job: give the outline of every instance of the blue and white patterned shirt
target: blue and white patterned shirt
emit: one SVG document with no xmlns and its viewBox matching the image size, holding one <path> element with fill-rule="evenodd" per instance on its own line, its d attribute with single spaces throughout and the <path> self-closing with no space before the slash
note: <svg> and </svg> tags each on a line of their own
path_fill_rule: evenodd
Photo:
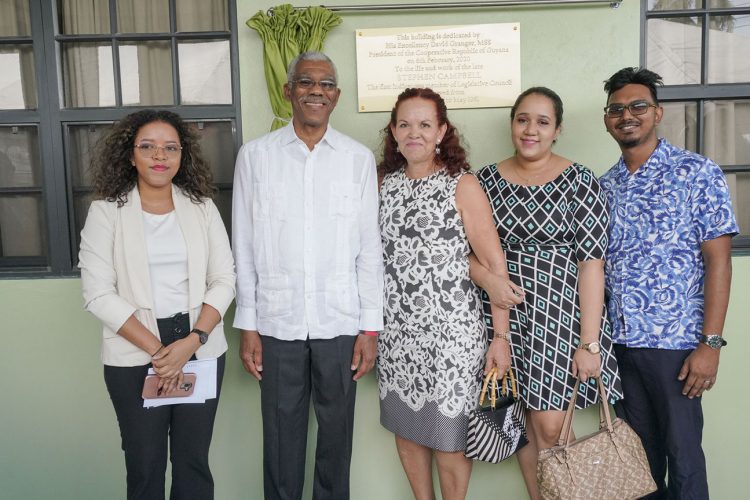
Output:
<svg viewBox="0 0 750 500">
<path fill-rule="evenodd" d="M 704 268 L 701 250 L 701 243 L 726 234 L 735 235 L 739 231 L 733 211 L 726 179 L 719 166 L 709 159 L 689 151 L 675 147 L 663 138 L 645 164 L 631 175 L 622 159 L 599 179 L 611 209 L 609 245 L 606 258 L 606 285 L 608 314 L 612 324 L 614 342 L 633 347 L 685 350 L 696 348 L 698 334 L 702 333 L 704 296 Z"/>
</svg>

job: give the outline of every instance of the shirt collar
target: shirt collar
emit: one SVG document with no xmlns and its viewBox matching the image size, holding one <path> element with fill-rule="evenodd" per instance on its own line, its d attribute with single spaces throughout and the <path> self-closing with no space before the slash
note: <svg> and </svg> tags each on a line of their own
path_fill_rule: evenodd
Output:
<svg viewBox="0 0 750 500">
<path fill-rule="evenodd" d="M 647 160 L 633 175 L 642 178 L 650 178 L 657 174 L 668 166 L 664 159 L 670 156 L 670 152 L 673 147 L 665 138 L 660 138 L 656 147 Z M 630 174 L 623 157 L 621 156 L 617 165 L 617 176 L 618 180 L 626 179 Z"/>
<path fill-rule="evenodd" d="M 335 150 L 342 147 L 342 135 L 332 127 L 329 122 L 325 133 L 319 143 L 325 143 L 333 149 Z M 281 134 L 281 141 L 282 145 L 288 145 L 296 142 L 303 143 L 303 141 L 297 136 L 292 122 L 291 122 L 283 128 Z"/>
</svg>

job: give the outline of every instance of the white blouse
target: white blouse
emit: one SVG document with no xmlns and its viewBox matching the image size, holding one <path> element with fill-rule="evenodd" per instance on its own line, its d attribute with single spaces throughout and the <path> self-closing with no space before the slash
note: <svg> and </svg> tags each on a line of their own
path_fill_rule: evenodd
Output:
<svg viewBox="0 0 750 500">
<path fill-rule="evenodd" d="M 189 311 L 188 271 L 187 248 L 174 211 L 164 214 L 153 214 L 143 211 L 144 230 L 154 306 L 154 313 L 157 318 L 165 318 L 174 314 Z"/>
</svg>

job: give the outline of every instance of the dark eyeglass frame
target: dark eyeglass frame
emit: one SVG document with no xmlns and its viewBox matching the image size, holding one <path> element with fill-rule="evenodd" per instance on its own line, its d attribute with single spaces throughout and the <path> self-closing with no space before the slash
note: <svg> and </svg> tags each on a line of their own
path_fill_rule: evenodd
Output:
<svg viewBox="0 0 750 500">
<path fill-rule="evenodd" d="M 289 82 L 293 85 L 303 89 L 311 89 L 318 85 L 324 92 L 331 92 L 337 90 L 337 82 L 333 80 L 327 79 L 316 81 L 306 77 L 303 77 L 292 80 Z"/>
<path fill-rule="evenodd" d="M 168 144 L 164 146 L 159 146 L 155 144 L 146 142 L 137 144 L 133 147 L 138 150 L 139 154 L 144 158 L 154 158 L 158 153 L 159 149 L 163 150 L 166 157 L 172 159 L 176 158 L 180 155 L 183 148 L 181 145 L 175 144 Z"/>
<path fill-rule="evenodd" d="M 644 100 L 637 100 L 626 105 L 619 103 L 613 103 L 603 108 L 606 116 L 609 118 L 618 118 L 623 116 L 626 108 L 632 116 L 637 116 L 642 115 L 648 112 L 649 108 L 658 108 L 659 106 Z"/>
</svg>

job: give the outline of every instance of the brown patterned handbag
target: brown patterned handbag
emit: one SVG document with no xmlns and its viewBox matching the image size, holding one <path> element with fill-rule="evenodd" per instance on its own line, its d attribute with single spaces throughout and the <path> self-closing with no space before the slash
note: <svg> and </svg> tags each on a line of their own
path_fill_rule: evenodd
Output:
<svg viewBox="0 0 750 500">
<path fill-rule="evenodd" d="M 640 439 L 627 423 L 617 417 L 612 422 L 603 382 L 598 378 L 600 397 L 600 430 L 595 433 L 570 442 L 573 414 L 580 381 L 576 381 L 563 424 L 557 446 L 540 451 L 537 466 L 537 480 L 541 496 L 546 500 L 614 500 L 635 499 L 656 491 L 657 487 L 651 475 L 647 458 Z"/>
</svg>

